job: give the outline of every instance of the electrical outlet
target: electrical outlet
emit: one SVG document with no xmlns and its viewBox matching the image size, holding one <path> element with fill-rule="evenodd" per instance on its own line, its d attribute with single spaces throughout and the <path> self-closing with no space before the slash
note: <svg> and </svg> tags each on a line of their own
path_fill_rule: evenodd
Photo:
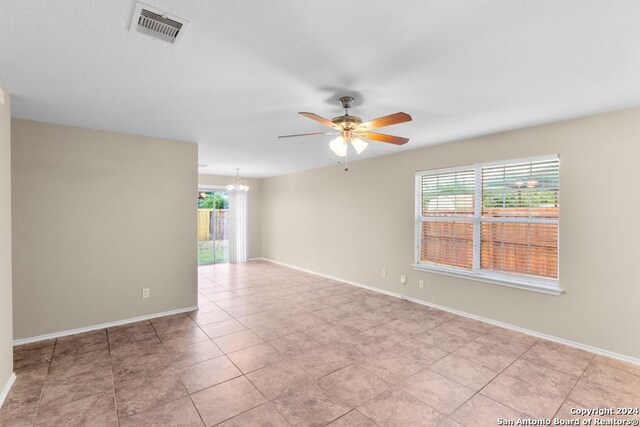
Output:
<svg viewBox="0 0 640 427">
<path fill-rule="evenodd" d="M 384 277 L 382 278 L 386 277 L 386 271 L 387 270 L 383 269 L 381 271 L 381 277 Z"/>
<path fill-rule="evenodd" d="M 404 285 L 408 284 L 407 283 L 407 279 L 406 275 L 401 275 L 400 278 L 400 283 Z"/>
<path fill-rule="evenodd" d="M 424 280 L 420 279 L 418 283 L 419 288 L 424 288 Z"/>
<path fill-rule="evenodd" d="M 149 288 L 145 288 L 143 289 L 142 290 L 142 298 L 149 298 L 150 296 L 150 290 Z"/>
</svg>

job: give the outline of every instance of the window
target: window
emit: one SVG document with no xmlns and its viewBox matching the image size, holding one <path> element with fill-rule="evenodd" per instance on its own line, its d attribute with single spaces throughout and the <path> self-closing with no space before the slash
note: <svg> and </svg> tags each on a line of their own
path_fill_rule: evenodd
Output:
<svg viewBox="0 0 640 427">
<path fill-rule="evenodd" d="M 416 268 L 418 269 L 476 278 L 485 281 L 556 294 L 563 292 L 558 286 L 559 188 L 559 161 L 557 155 L 538 158 L 476 165 L 420 172 L 416 173 L 417 213 L 416 229 L 417 239 Z"/>
</svg>

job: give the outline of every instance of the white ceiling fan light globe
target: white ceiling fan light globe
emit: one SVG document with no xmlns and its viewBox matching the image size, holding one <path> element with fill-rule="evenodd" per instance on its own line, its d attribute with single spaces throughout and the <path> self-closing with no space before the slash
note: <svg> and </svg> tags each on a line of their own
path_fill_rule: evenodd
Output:
<svg viewBox="0 0 640 427">
<path fill-rule="evenodd" d="M 360 154 L 365 151 L 368 146 L 368 143 L 358 138 L 354 138 L 350 141 L 357 154 Z"/>
<path fill-rule="evenodd" d="M 329 146 L 330 148 L 337 156 L 342 157 L 346 157 L 347 153 L 347 146 L 344 140 L 341 136 L 339 136 L 330 142 Z"/>
</svg>

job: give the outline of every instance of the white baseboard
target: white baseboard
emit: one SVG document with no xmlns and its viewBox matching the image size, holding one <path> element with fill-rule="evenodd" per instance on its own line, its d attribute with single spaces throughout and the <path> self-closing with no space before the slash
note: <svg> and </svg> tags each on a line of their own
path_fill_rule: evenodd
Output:
<svg viewBox="0 0 640 427">
<path fill-rule="evenodd" d="M 16 379 L 16 377 L 15 373 L 12 373 L 9 377 L 6 383 L 0 392 L 0 408 L 1 408 L 5 400 L 8 395 L 10 390 L 14 383 Z"/>
<path fill-rule="evenodd" d="M 405 299 L 412 302 L 430 307 L 468 318 L 529 335 L 534 337 L 543 339 L 612 358 L 629 363 L 640 365 L 640 359 L 579 343 L 527 329 L 469 313 L 436 304 L 416 298 L 406 296 L 393 292 L 332 276 L 262 257 L 262 260 L 300 271 L 313 274 L 322 277 L 356 286 L 398 298 Z"/>
<path fill-rule="evenodd" d="M 13 345 L 16 346 L 56 338 L 107 328 L 118 326 L 156 318 L 176 314 L 197 310 L 198 306 L 193 306 L 174 310 L 131 318 L 110 322 L 69 330 L 26 338 L 18 339 L 13 341 Z"/>
</svg>

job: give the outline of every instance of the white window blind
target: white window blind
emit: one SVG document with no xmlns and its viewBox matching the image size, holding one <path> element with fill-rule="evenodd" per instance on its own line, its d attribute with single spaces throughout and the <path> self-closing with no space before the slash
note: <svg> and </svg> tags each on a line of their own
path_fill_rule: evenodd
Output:
<svg viewBox="0 0 640 427">
<path fill-rule="evenodd" d="M 444 265 L 454 268 L 471 269 L 473 260 L 473 222 L 475 198 L 474 191 L 475 173 L 473 169 L 462 169 L 438 174 L 424 175 L 421 180 L 421 202 L 423 219 L 421 223 L 421 259 L 437 265 Z"/>
<path fill-rule="evenodd" d="M 559 209 L 559 161 L 556 155 L 541 158 L 518 160 L 431 171 L 416 173 L 417 203 L 417 265 L 429 268 L 460 272 L 481 277 L 508 281 L 557 286 L 558 271 Z"/>
</svg>

